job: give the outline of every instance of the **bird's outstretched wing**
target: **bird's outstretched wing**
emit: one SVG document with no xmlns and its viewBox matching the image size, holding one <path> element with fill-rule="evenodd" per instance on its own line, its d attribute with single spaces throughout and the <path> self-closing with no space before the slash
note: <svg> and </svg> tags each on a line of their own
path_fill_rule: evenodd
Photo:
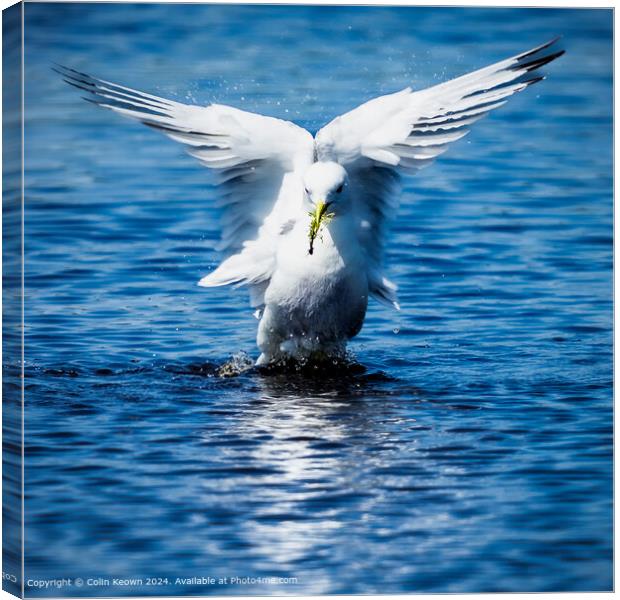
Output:
<svg viewBox="0 0 620 600">
<path fill-rule="evenodd" d="M 318 160 L 334 160 L 345 166 L 349 173 L 352 194 L 356 195 L 357 207 L 360 212 L 360 232 L 368 249 L 371 262 L 371 291 L 378 299 L 395 303 L 393 288 L 383 276 L 381 266 L 386 217 L 395 209 L 392 190 L 396 174 L 401 171 L 413 173 L 430 164 L 439 155 L 446 151 L 449 144 L 464 137 L 469 131 L 472 124 L 494 109 L 503 105 L 509 97 L 543 78 L 535 71 L 563 54 L 562 50 L 553 50 L 557 38 L 534 49 L 446 82 L 415 92 L 408 88 L 396 93 L 376 98 L 335 119 L 319 131 L 316 138 Z"/>
<path fill-rule="evenodd" d="M 237 283 L 250 283 L 253 305 L 261 305 L 261 292 L 271 275 L 274 259 L 275 246 L 280 230 L 299 211 L 295 201 L 304 195 L 300 174 L 314 160 L 314 142 L 310 133 L 293 123 L 240 110 L 229 106 L 214 104 L 205 107 L 180 103 L 99 79 L 69 68 L 56 66 L 66 82 L 89 94 L 85 99 L 125 116 L 135 119 L 185 145 L 188 152 L 206 166 L 215 170 L 220 189 L 219 199 L 223 212 L 220 248 L 228 257 L 218 268 L 200 282 L 204 287 Z"/>
</svg>

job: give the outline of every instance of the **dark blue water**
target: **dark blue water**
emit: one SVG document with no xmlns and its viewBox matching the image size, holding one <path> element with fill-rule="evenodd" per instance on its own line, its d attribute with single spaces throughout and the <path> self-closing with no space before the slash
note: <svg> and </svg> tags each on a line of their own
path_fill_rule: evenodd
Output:
<svg viewBox="0 0 620 600">
<path fill-rule="evenodd" d="M 156 5 L 26 5 L 26 488 L 25 515 L 26 579 L 82 578 L 86 585 L 44 590 L 27 585 L 26 595 L 267 594 L 610 590 L 612 582 L 612 15 L 610 10 L 399 9 Z M 168 139 L 84 102 L 49 67 L 54 61 L 160 95 L 191 102 L 217 101 L 291 120 L 314 130 L 338 114 L 374 96 L 408 86 L 423 87 L 532 47 L 562 33 L 567 55 L 547 68 L 549 79 L 510 101 L 431 167 L 405 183 L 402 206 L 388 243 L 389 272 L 400 288 L 401 314 L 372 304 L 364 328 L 350 348 L 366 371 L 321 377 L 267 376 L 251 371 L 231 379 L 216 376 L 217 367 L 242 351 L 256 358 L 254 321 L 244 290 L 198 288 L 195 283 L 218 263 L 216 192 L 208 173 Z M 232 583 L 230 577 L 286 579 Z M 143 579 L 125 587 L 111 580 L 126 577 Z M 176 581 L 193 577 L 214 577 L 213 583 Z M 86 584 L 89 578 L 109 579 L 110 583 Z"/>
</svg>

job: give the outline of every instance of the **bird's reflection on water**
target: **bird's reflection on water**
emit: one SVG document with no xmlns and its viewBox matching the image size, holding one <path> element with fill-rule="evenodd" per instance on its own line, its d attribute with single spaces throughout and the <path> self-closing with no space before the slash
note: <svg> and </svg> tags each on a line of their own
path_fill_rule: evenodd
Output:
<svg viewBox="0 0 620 600">
<path fill-rule="evenodd" d="M 353 508 L 358 503 L 357 510 L 366 511 L 363 507 L 370 496 L 356 479 L 363 456 L 356 440 L 376 438 L 376 425 L 372 419 L 372 407 L 360 392 L 361 382 L 350 380 L 314 382 L 306 378 L 282 376 L 262 377 L 258 380 L 259 398 L 246 405 L 234 431 L 241 438 L 259 434 L 260 444 L 250 450 L 248 458 L 251 463 L 270 466 L 277 471 L 272 477 L 256 486 L 253 491 L 260 503 L 253 520 L 245 525 L 245 538 L 263 554 L 272 558 L 279 564 L 289 564 L 316 559 L 334 536 L 340 536 L 346 524 L 340 517 L 343 507 Z M 376 405 L 374 411 L 382 410 Z"/>
<path fill-rule="evenodd" d="M 230 408 L 235 412 L 227 435 L 246 444 L 231 444 L 226 450 L 226 462 L 243 473 L 244 501 L 248 515 L 234 535 L 259 558 L 257 566 L 272 570 L 275 563 L 282 573 L 296 573 L 302 568 L 312 591 L 319 594 L 335 588 L 330 569 L 355 572 L 362 565 L 350 564 L 350 548 L 347 541 L 353 530 L 369 530 L 376 543 L 401 536 L 409 554 L 418 552 L 409 543 L 415 539 L 421 552 L 420 538 L 429 535 L 425 530 L 433 519 L 416 513 L 417 495 L 442 483 L 444 469 L 417 452 L 416 431 L 428 431 L 414 416 L 413 404 L 424 402 L 421 390 L 407 387 L 382 373 L 367 373 L 358 365 L 339 373 L 335 371 L 320 379 L 300 372 L 244 374 L 254 393 L 252 399 L 239 398 Z M 203 480 L 202 485 L 206 492 L 220 495 L 227 489 L 230 504 L 239 506 L 240 480 L 232 478 L 228 482 Z M 399 490 L 406 502 L 402 508 L 391 506 L 386 496 L 390 486 Z M 387 568 L 394 568 L 397 561 L 388 551 L 383 558 Z M 415 484 L 403 485 L 403 474 L 406 479 L 415 478 Z M 444 527 L 450 519 L 443 514 Z M 247 477 L 260 472 L 261 477 Z"/>
</svg>

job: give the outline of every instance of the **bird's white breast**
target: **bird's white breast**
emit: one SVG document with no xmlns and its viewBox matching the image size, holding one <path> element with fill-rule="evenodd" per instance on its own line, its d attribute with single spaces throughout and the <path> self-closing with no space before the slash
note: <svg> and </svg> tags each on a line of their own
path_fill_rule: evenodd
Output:
<svg viewBox="0 0 620 600">
<path fill-rule="evenodd" d="M 335 219 L 323 229 L 315 241 L 313 254 L 309 255 L 308 219 L 300 219 L 290 232 L 282 238 L 277 251 L 276 268 L 265 294 L 266 309 L 261 329 L 271 342 L 299 338 L 316 341 L 318 345 L 343 342 L 356 334 L 363 324 L 368 298 L 368 285 L 364 253 L 354 233 L 354 228 L 346 215 Z"/>
<path fill-rule="evenodd" d="M 343 280 L 351 280 L 351 284 L 355 285 L 355 280 L 366 280 L 366 271 L 364 261 L 364 254 L 354 233 L 353 225 L 347 217 L 336 218 L 329 226 L 323 227 L 315 240 L 313 254 L 309 254 L 309 241 L 308 237 L 309 219 L 300 219 L 288 235 L 284 236 L 278 247 L 276 259 L 275 285 L 273 291 L 286 289 L 290 295 L 317 296 L 327 292 L 327 288 Z"/>
</svg>

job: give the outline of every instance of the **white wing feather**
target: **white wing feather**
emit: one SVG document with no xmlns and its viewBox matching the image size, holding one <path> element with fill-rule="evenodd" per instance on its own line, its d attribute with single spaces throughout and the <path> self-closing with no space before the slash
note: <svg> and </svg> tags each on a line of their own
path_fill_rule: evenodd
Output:
<svg viewBox="0 0 620 600">
<path fill-rule="evenodd" d="M 398 92 L 373 99 L 332 121 L 316 134 L 316 148 L 318 159 L 337 161 L 347 169 L 360 216 L 360 233 L 369 253 L 371 293 L 379 300 L 396 305 L 393 284 L 383 276 L 382 261 L 385 221 L 396 208 L 393 187 L 395 176 L 399 172 L 414 173 L 432 163 L 435 158 L 447 150 L 449 144 L 467 135 L 472 124 L 482 118 L 490 111 L 503 105 L 507 98 L 541 79 L 532 72 L 562 55 L 563 51 L 549 51 L 557 39 L 531 50 L 452 80 L 415 92 L 408 88 Z"/>
<path fill-rule="evenodd" d="M 251 287 L 252 304 L 260 306 L 266 281 L 271 277 L 278 236 L 283 225 L 297 214 L 303 193 L 301 175 L 314 158 L 314 142 L 310 133 L 293 123 L 244 111 L 228 106 L 214 104 L 204 107 L 179 103 L 92 77 L 84 73 L 58 66 L 57 70 L 68 83 L 88 93 L 88 100 L 160 131 L 172 139 L 185 145 L 188 152 L 208 168 L 215 170 L 220 189 L 218 204 L 223 208 L 221 239 L 219 247 L 228 257 L 218 268 L 199 282 L 204 286 L 216 286 L 234 283 L 248 283 Z"/>
</svg>

